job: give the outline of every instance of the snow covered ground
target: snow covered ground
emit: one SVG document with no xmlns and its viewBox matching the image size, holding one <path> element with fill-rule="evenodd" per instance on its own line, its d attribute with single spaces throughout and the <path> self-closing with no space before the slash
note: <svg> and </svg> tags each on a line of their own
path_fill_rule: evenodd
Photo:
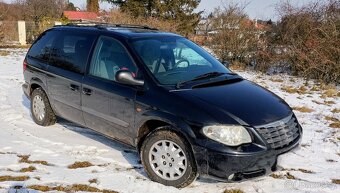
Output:
<svg viewBox="0 0 340 193">
<path fill-rule="evenodd" d="M 269 76 L 257 73 L 245 71 L 238 71 L 241 75 L 269 89 L 284 99 L 293 107 L 299 107 L 296 114 L 304 130 L 302 142 L 300 146 L 293 151 L 279 157 L 279 170 L 270 176 L 265 176 L 239 183 L 224 183 L 203 179 L 199 179 L 188 187 L 180 190 L 172 187 L 167 187 L 150 181 L 143 170 L 136 152 L 123 145 L 95 133 L 88 129 L 79 127 L 67 121 L 59 121 L 56 125 L 46 128 L 38 126 L 32 121 L 29 110 L 30 102 L 22 93 L 21 86 L 23 82 L 22 69 L 22 62 L 26 52 L 26 49 L 9 49 L 9 55 L 0 57 L 0 192 L 7 192 L 9 187 L 20 184 L 25 186 L 42 185 L 52 187 L 78 184 L 87 185 L 103 190 L 113 190 L 121 193 L 140 192 L 156 193 L 161 192 L 173 192 L 180 193 L 189 192 L 198 193 L 203 192 L 221 193 L 228 189 L 240 189 L 247 193 L 257 192 L 261 193 L 270 192 L 284 193 L 289 192 L 340 192 L 339 182 L 340 176 L 340 128 L 332 128 L 339 127 L 340 113 L 340 88 L 328 88 L 310 81 L 306 84 L 305 80 L 284 75 Z M 68 166 L 77 161 L 89 161 L 93 166 L 69 170 Z M 21 177 L 25 181 L 10 181 L 14 177 Z M 34 166 L 28 169 L 32 172 L 23 172 L 30 166 Z M 25 155 L 30 157 L 21 157 Z"/>
</svg>

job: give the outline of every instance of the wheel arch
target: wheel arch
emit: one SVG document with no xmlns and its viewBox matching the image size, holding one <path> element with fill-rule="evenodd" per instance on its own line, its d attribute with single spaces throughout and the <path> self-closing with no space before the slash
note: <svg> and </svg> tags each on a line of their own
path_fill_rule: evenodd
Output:
<svg viewBox="0 0 340 193">
<path fill-rule="evenodd" d="M 190 126 L 184 121 L 181 119 L 167 113 L 159 112 L 152 112 L 141 121 L 139 123 L 137 127 L 137 131 L 136 136 L 135 145 L 138 151 L 139 152 L 143 142 L 148 135 L 156 130 L 161 127 L 166 126 L 170 126 L 169 129 L 177 134 L 181 137 L 188 142 L 191 147 L 191 150 L 193 150 L 192 145 L 192 140 L 196 138 L 196 137 Z"/>
<path fill-rule="evenodd" d="M 45 92 L 47 94 L 46 86 L 45 85 L 41 79 L 37 78 L 33 78 L 30 81 L 29 90 L 29 94 L 30 98 L 33 91 L 34 90 L 38 88 L 42 88 Z"/>
</svg>

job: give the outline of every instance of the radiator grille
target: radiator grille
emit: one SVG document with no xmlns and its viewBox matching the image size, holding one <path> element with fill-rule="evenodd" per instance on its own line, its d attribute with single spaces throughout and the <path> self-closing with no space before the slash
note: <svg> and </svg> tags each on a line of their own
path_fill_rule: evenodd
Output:
<svg viewBox="0 0 340 193">
<path fill-rule="evenodd" d="M 279 149 L 285 147 L 289 145 L 297 140 L 300 134 L 299 128 L 298 125 L 296 118 L 292 115 L 288 117 L 276 122 L 266 125 L 257 127 L 257 130 L 267 142 L 270 146 L 271 148 L 275 149 Z"/>
</svg>

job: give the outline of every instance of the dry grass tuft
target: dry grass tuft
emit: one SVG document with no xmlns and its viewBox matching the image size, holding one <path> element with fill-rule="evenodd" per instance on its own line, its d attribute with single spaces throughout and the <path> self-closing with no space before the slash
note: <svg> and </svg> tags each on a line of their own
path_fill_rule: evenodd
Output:
<svg viewBox="0 0 340 193">
<path fill-rule="evenodd" d="M 226 193 L 245 193 L 245 192 L 239 189 L 227 189 L 223 192 Z"/>
<path fill-rule="evenodd" d="M 53 189 L 48 186 L 38 185 L 31 185 L 26 187 L 29 189 L 31 189 L 43 192 L 45 192 L 53 190 Z"/>
<path fill-rule="evenodd" d="M 333 98 L 337 97 L 337 90 L 333 88 L 331 88 L 326 90 L 325 90 L 322 95 L 321 97 L 323 98 L 330 97 L 328 98 Z"/>
<path fill-rule="evenodd" d="M 25 181 L 29 179 L 29 176 L 0 176 L 0 182 L 9 181 Z"/>
<path fill-rule="evenodd" d="M 291 86 L 283 86 L 281 89 L 286 92 L 291 94 L 295 93 L 300 94 L 306 94 L 308 90 L 307 89 L 305 86 L 302 86 L 298 88 L 295 88 Z"/>
<path fill-rule="evenodd" d="M 330 112 L 335 113 L 340 113 L 340 109 L 334 108 L 336 109 L 334 109 Z"/>
<path fill-rule="evenodd" d="M 91 185 L 93 183 L 98 184 L 98 179 L 95 178 L 93 179 L 88 180 L 88 181 Z"/>
<path fill-rule="evenodd" d="M 111 190 L 105 190 L 107 189 L 102 190 L 92 186 L 81 184 L 72 184 L 74 185 L 66 186 L 57 186 L 53 187 L 41 185 L 32 185 L 27 187 L 27 188 L 44 192 L 53 191 L 73 192 L 83 191 L 84 192 L 94 192 L 113 193 L 118 193 L 118 192 Z"/>
<path fill-rule="evenodd" d="M 281 79 L 275 78 L 277 79 L 273 78 L 270 78 L 270 81 L 275 82 L 283 82 L 283 79 Z"/>
<path fill-rule="evenodd" d="M 278 174 L 273 173 L 269 175 L 271 176 L 270 177 L 277 179 L 283 179 L 283 176 Z"/>
<path fill-rule="evenodd" d="M 329 116 L 325 116 L 325 120 L 330 121 L 336 122 L 339 121 L 337 118 Z"/>
<path fill-rule="evenodd" d="M 311 173 L 309 174 L 316 173 L 310 170 L 302 169 L 301 168 L 297 170 L 303 173 Z"/>
<path fill-rule="evenodd" d="M 69 169 L 71 169 L 84 168 L 93 166 L 93 164 L 87 161 L 83 161 L 85 162 L 76 162 L 71 165 L 68 166 Z"/>
<path fill-rule="evenodd" d="M 0 50 L 0 56 L 7 56 L 11 53 L 9 51 Z"/>
<path fill-rule="evenodd" d="M 336 184 L 340 184 L 340 179 L 332 179 L 332 183 Z"/>
<path fill-rule="evenodd" d="M 314 85 L 310 90 L 313 91 L 320 91 L 321 90 L 319 86 Z"/>
<path fill-rule="evenodd" d="M 50 164 L 46 161 L 38 160 L 34 160 L 36 161 L 29 160 L 30 155 L 18 155 L 19 159 L 20 157 L 19 163 L 23 163 L 34 164 L 39 164 L 49 166 L 52 164 Z"/>
<path fill-rule="evenodd" d="M 23 168 L 19 171 L 23 173 L 28 172 L 32 172 L 36 170 L 37 169 L 33 166 L 30 166 L 26 168 Z"/>
<path fill-rule="evenodd" d="M 336 121 L 338 122 L 334 122 L 329 125 L 329 127 L 334 128 L 340 128 L 340 121 Z"/>
<path fill-rule="evenodd" d="M 40 181 L 41 179 L 41 177 L 37 176 L 36 177 L 32 177 L 35 179 Z"/>
<path fill-rule="evenodd" d="M 326 101 L 327 100 L 323 101 L 326 103 L 324 104 L 331 105 L 335 104 L 335 102 L 330 100 Z"/>
<path fill-rule="evenodd" d="M 291 109 L 301 112 L 306 113 L 310 113 L 314 111 L 314 110 L 311 109 L 307 107 L 294 107 Z"/>
<path fill-rule="evenodd" d="M 285 174 L 285 177 L 288 179 L 296 179 L 296 177 L 292 175 L 288 172 Z"/>
</svg>

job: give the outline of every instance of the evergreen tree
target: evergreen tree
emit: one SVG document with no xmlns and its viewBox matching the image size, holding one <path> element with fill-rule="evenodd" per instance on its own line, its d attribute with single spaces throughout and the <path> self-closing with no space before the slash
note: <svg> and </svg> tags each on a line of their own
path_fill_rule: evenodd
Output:
<svg viewBox="0 0 340 193">
<path fill-rule="evenodd" d="M 202 12 L 196 13 L 194 11 L 200 3 L 200 0 L 105 0 L 119 6 L 123 10 L 121 11 L 127 12 L 136 17 L 152 17 L 160 19 L 168 20 L 177 21 L 179 25 L 178 31 L 185 35 L 192 33 L 199 22 L 201 13 Z"/>
<path fill-rule="evenodd" d="M 99 0 L 87 0 L 87 11 L 91 12 L 95 12 L 98 13 L 99 11 Z"/>
</svg>

